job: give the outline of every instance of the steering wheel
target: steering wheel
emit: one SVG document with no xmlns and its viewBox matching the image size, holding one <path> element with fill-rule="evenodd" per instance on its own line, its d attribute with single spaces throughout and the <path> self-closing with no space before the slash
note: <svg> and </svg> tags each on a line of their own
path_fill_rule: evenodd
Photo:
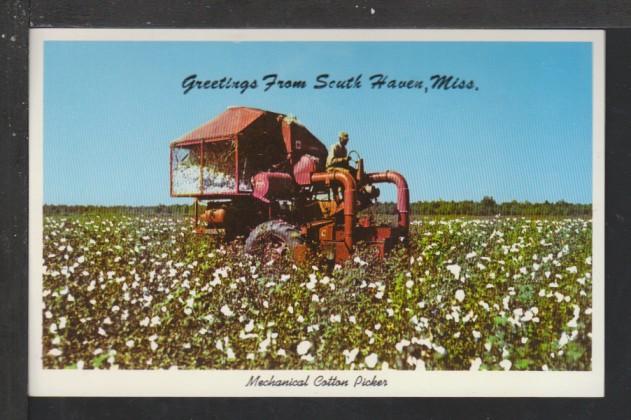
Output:
<svg viewBox="0 0 631 420">
<path fill-rule="evenodd" d="M 356 159 L 355 162 L 359 161 L 361 158 L 361 157 L 357 151 L 355 150 L 351 150 L 348 154 L 349 158 L 351 155 L 351 154 L 355 154 L 356 155 Z"/>
</svg>

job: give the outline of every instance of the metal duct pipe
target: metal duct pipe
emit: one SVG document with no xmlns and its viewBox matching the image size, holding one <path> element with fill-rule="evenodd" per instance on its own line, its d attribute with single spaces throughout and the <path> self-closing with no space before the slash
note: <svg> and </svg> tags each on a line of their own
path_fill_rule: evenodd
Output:
<svg viewBox="0 0 631 420">
<path fill-rule="evenodd" d="M 372 183 L 387 182 L 395 184 L 397 191 L 397 201 L 398 221 L 398 225 L 407 231 L 409 228 L 409 191 L 407 183 L 404 177 L 396 171 L 386 171 L 384 172 L 380 172 L 367 174 L 368 180 Z"/>
<path fill-rule="evenodd" d="M 348 172 L 340 171 L 336 171 L 332 172 L 323 172 L 311 174 L 311 183 L 324 183 L 337 182 L 342 185 L 344 192 L 344 241 L 349 250 L 351 250 L 353 246 L 353 229 L 355 222 L 356 185 L 353 177 Z"/>
</svg>

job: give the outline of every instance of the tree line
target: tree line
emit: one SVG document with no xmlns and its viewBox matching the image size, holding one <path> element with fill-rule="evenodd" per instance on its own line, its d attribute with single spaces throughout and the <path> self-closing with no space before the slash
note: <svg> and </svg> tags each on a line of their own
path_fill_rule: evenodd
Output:
<svg viewBox="0 0 631 420">
<path fill-rule="evenodd" d="M 122 214 L 139 215 L 187 215 L 191 213 L 193 205 L 170 205 L 142 206 L 110 206 L 88 205 L 52 205 L 44 204 L 44 215 L 48 216 L 51 215 L 91 214 L 108 215 Z"/>
<path fill-rule="evenodd" d="M 519 202 L 514 200 L 509 202 L 497 203 L 491 196 L 486 196 L 478 202 L 472 200 L 456 201 L 435 200 L 431 201 L 419 201 L 411 203 L 411 211 L 413 215 L 444 215 L 473 216 L 573 216 L 578 217 L 591 216 L 592 208 L 591 204 L 576 204 L 563 201 L 534 203 L 527 201 Z M 177 204 L 175 205 L 140 206 L 106 206 L 84 205 L 44 205 L 44 215 L 95 214 L 105 215 L 112 214 L 151 215 L 190 215 L 193 211 L 193 205 Z M 385 202 L 374 205 L 372 211 L 379 214 L 393 214 L 396 210 L 396 204 L 392 202 Z"/>
<path fill-rule="evenodd" d="M 579 204 L 571 203 L 561 200 L 553 203 L 548 201 L 533 203 L 526 201 L 514 201 L 498 203 L 490 196 L 486 196 L 478 202 L 470 200 L 458 201 L 437 200 L 433 201 L 419 201 L 411 203 L 411 211 L 413 215 L 452 215 L 475 216 L 493 216 L 497 215 L 506 216 L 591 216 L 592 208 L 591 204 Z M 377 203 L 375 212 L 389 214 L 395 212 L 396 204 L 388 203 Z"/>
</svg>

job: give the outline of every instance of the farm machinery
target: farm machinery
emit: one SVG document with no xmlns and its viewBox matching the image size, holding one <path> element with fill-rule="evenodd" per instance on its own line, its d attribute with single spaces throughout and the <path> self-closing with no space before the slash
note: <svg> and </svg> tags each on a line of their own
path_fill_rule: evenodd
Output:
<svg viewBox="0 0 631 420">
<path fill-rule="evenodd" d="M 357 243 L 373 248 L 381 257 L 396 244 L 407 240 L 409 225 L 409 195 L 407 183 L 403 176 L 393 171 L 365 173 L 363 160 L 355 151 L 348 154 L 357 156 L 353 170 L 325 169 L 327 149 L 310 131 L 291 116 L 247 107 L 231 107 L 217 117 L 170 143 L 170 196 L 194 198 L 195 215 L 194 228 L 196 233 L 221 235 L 228 241 L 240 236 L 247 237 L 245 249 L 247 253 L 277 255 L 288 252 L 298 260 L 304 259 L 310 249 L 320 248 L 331 261 L 342 262 L 350 257 Z M 358 214 L 375 203 L 379 194 L 376 183 L 393 183 L 397 189 L 396 224 L 391 226 L 376 223 L 373 216 Z"/>
</svg>

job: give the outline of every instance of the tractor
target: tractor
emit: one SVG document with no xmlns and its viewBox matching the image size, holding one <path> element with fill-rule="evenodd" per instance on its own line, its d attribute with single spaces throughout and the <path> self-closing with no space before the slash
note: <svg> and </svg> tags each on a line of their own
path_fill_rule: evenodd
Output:
<svg viewBox="0 0 631 420">
<path fill-rule="evenodd" d="M 229 107 L 226 111 L 170 144 L 170 193 L 172 197 L 189 197 L 194 199 L 194 229 L 196 233 L 220 235 L 227 241 L 245 237 L 246 253 L 271 256 L 289 253 L 298 261 L 304 260 L 310 251 L 320 249 L 329 260 L 338 263 L 350 258 L 357 243 L 373 248 L 381 258 L 398 243 L 407 241 L 409 226 L 409 193 L 405 177 L 393 171 L 365 173 L 363 160 L 355 150 L 348 154 L 356 157 L 354 171 L 324 170 L 328 150 L 308 129 L 291 116 L 248 107 Z M 376 183 L 393 183 L 397 189 L 396 223 L 391 226 L 377 223 L 371 214 L 358 214 L 374 204 L 380 194 Z"/>
</svg>

